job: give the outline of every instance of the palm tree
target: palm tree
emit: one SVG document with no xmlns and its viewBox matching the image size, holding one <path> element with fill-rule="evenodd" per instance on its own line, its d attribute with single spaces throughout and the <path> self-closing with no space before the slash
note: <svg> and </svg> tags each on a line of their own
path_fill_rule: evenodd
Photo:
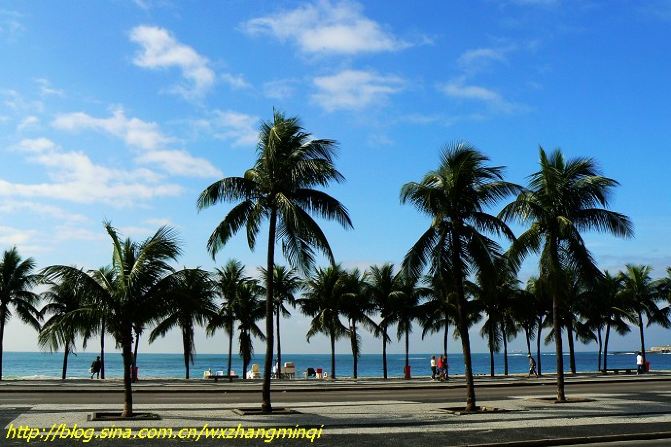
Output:
<svg viewBox="0 0 671 447">
<path fill-rule="evenodd" d="M 335 141 L 326 139 L 313 139 L 301 126 L 299 119 L 274 111 L 273 121 L 261 123 L 255 166 L 245 172 L 244 177 L 228 177 L 215 182 L 203 191 L 198 199 L 197 206 L 201 210 L 220 202 L 239 202 L 229 212 L 209 238 L 208 249 L 213 256 L 244 226 L 246 230 L 249 248 L 253 250 L 263 220 L 267 218 L 269 223 L 268 244 L 266 270 L 270 271 L 275 266 L 275 247 L 278 237 L 282 242 L 284 256 L 290 265 L 306 270 L 314 264 L 315 249 L 325 254 L 331 263 L 335 262 L 328 240 L 310 214 L 315 214 L 323 218 L 336 221 L 346 228 L 351 228 L 352 224 L 346 209 L 341 203 L 329 195 L 314 188 L 328 186 L 332 181 L 341 182 L 345 179 L 334 166 Z M 273 283 L 269 274 L 266 283 L 266 349 L 262 401 L 262 411 L 271 412 L 270 384 L 273 350 Z"/>
<path fill-rule="evenodd" d="M 542 334 L 543 327 L 547 327 L 550 317 L 551 300 L 541 278 L 537 277 L 532 277 L 527 280 L 525 290 L 525 294 L 530 300 L 529 302 L 520 304 L 526 306 L 533 310 L 536 320 L 535 326 L 537 330 L 536 339 L 536 359 L 538 376 L 542 376 L 542 363 L 541 344 L 543 339 Z"/>
<path fill-rule="evenodd" d="M 454 294 L 451 290 L 452 286 L 452 281 L 442 281 L 442 275 L 425 276 L 424 281 L 430 292 L 428 300 L 420 305 L 418 310 L 422 327 L 422 340 L 429 333 L 433 334 L 438 332 L 443 331 L 443 355 L 447 360 L 447 349 L 449 329 L 450 325 L 456 325 L 457 316 L 455 298 Z"/>
<path fill-rule="evenodd" d="M 401 189 L 401 199 L 403 203 L 409 202 L 433 221 L 409 251 L 404 260 L 404 268 L 410 275 L 419 276 L 428 264 L 432 275 L 439 274 L 452 281 L 457 305 L 458 325 L 464 357 L 467 389 L 466 411 L 477 410 L 471 358 L 467 305 L 464 283 L 468 274 L 472 272 L 491 272 L 493 268 L 491 253 L 498 250 L 498 244 L 484 235 L 484 231 L 514 239 L 512 232 L 500 219 L 489 214 L 484 210 L 508 195 L 517 192 L 520 188 L 503 180 L 503 168 L 487 166 L 488 158 L 466 143 L 456 143 L 445 148 L 442 153 L 440 165 L 437 170 L 428 172 L 421 181 L 408 183 Z"/>
<path fill-rule="evenodd" d="M 234 327 L 236 320 L 235 310 L 236 302 L 240 293 L 240 288 L 245 287 L 245 283 L 251 279 L 244 275 L 244 265 L 236 260 L 229 260 L 226 264 L 223 269 L 216 269 L 215 284 L 216 290 L 222 301 L 215 315 L 212 315 L 207 325 L 206 331 L 208 336 L 214 335 L 217 329 L 223 329 L 229 338 L 228 345 L 227 375 L 232 382 L 231 372 L 232 364 L 232 346 L 234 331 Z"/>
<path fill-rule="evenodd" d="M 622 286 L 622 294 L 628 307 L 632 312 L 630 315 L 630 321 L 638 326 L 641 346 L 641 352 L 645 365 L 646 357 L 643 316 L 645 316 L 648 327 L 655 323 L 667 328 L 671 326 L 668 316 L 669 314 L 669 308 L 660 308 L 657 303 L 661 298 L 658 287 L 653 281 L 650 275 L 652 270 L 651 266 L 627 264 L 626 271 L 621 274 Z"/>
<path fill-rule="evenodd" d="M 585 158 L 566 160 L 559 149 L 548 155 L 540 148 L 540 170 L 530 175 L 529 188 L 518 195 L 516 199 L 502 210 L 500 217 L 507 221 L 514 220 L 530 224 L 530 228 L 521 235 L 510 250 L 513 259 L 520 260 L 532 252 L 540 253 L 540 274 L 552 299 L 553 323 L 557 368 L 557 401 L 565 401 L 562 341 L 561 332 L 561 310 L 567 295 L 566 268 L 576 268 L 583 277 L 597 278 L 601 275 L 583 241 L 580 231 L 593 230 L 609 233 L 627 238 L 633 235 L 632 224 L 626 216 L 607 209 L 611 190 L 618 184 L 615 180 L 602 176 L 593 159 Z"/>
<path fill-rule="evenodd" d="M 263 290 L 255 280 L 247 280 L 242 283 L 238 289 L 237 298 L 234 302 L 234 313 L 235 317 L 238 322 L 240 355 L 243 361 L 243 370 L 242 377 L 246 378 L 247 368 L 253 356 L 253 338 L 256 337 L 263 341 L 267 339 L 256 323 L 265 316 L 265 307 L 258 297 L 262 294 Z"/>
<path fill-rule="evenodd" d="M 5 326 L 13 315 L 12 309 L 20 319 L 39 332 L 40 326 L 40 313 L 35 307 L 40 297 L 31 290 L 41 282 L 41 275 L 33 273 L 35 268 L 35 262 L 32 258 L 22 259 L 15 246 L 14 248 L 4 251 L 0 263 L 0 380 L 2 380 L 2 366 L 4 335 Z"/>
<path fill-rule="evenodd" d="M 273 269 L 273 277 L 274 305 L 276 320 L 276 328 L 277 348 L 278 378 L 281 378 L 281 372 L 282 364 L 281 359 L 280 316 L 287 317 L 291 315 L 288 309 L 286 308 L 285 303 L 295 308 L 296 304 L 296 294 L 302 287 L 301 279 L 296 274 L 296 270 L 287 268 L 286 266 L 281 266 L 275 265 Z M 267 283 L 267 271 L 262 268 L 260 269 L 264 283 Z"/>
<path fill-rule="evenodd" d="M 360 354 L 360 350 L 361 338 L 358 332 L 358 326 L 362 325 L 367 329 L 374 332 L 379 331 L 379 327 L 371 317 L 375 307 L 366 291 L 365 276 L 356 268 L 350 271 L 346 271 L 344 280 L 346 283 L 340 310 L 341 314 L 348 320 L 348 328 L 353 359 L 353 377 L 355 380 L 358 376 L 358 361 Z"/>
<path fill-rule="evenodd" d="M 413 329 L 413 321 L 420 318 L 420 306 L 424 297 L 428 296 L 430 292 L 427 288 L 419 286 L 419 277 L 401 274 L 398 280 L 399 284 L 399 293 L 396 297 L 396 301 L 394 305 L 397 323 L 397 340 L 400 341 L 404 336 L 405 340 L 405 370 L 409 370 L 409 336 Z"/>
<path fill-rule="evenodd" d="M 399 276 L 394 273 L 394 264 L 386 263 L 381 266 L 372 266 L 365 276 L 366 284 L 366 292 L 370 300 L 379 314 L 381 320 L 375 335 L 381 335 L 382 341 L 383 379 L 388 379 L 387 358 L 387 344 L 390 340 L 388 333 L 389 327 L 397 321 L 397 316 L 394 306 L 396 298 L 401 292 L 400 289 Z"/>
<path fill-rule="evenodd" d="M 495 377 L 495 360 L 494 353 L 500 351 L 502 340 L 501 324 L 502 310 L 499 306 L 498 296 L 496 290 L 496 281 L 492 275 L 478 275 L 478 283 L 467 281 L 465 285 L 468 294 L 473 297 L 478 309 L 478 313 L 483 313 L 487 316 L 480 330 L 480 336 L 487 339 L 487 343 L 490 356 L 490 376 Z"/>
<path fill-rule="evenodd" d="M 121 417 L 129 417 L 133 416 L 131 369 L 133 365 L 133 328 L 138 322 L 151 320 L 161 309 L 160 304 L 164 297 L 160 294 L 166 289 L 165 282 L 171 281 L 170 276 L 174 272 L 169 262 L 177 259 L 181 252 L 175 231 L 167 227 L 162 227 L 152 236 L 139 243 L 129 239 L 121 240 L 117 230 L 107 221 L 104 226 L 112 241 L 112 265 L 114 281 L 110 289 L 103 287 L 93 276 L 73 267 L 58 265 L 48 267 L 43 271 L 49 281 L 79 281 L 90 296 L 98 297 L 87 302 L 86 306 L 62 316 L 65 323 L 82 319 L 92 326 L 97 325 L 102 315 L 101 307 L 96 304 L 100 300 L 106 300 L 107 329 L 122 349 L 124 373 L 124 408 Z"/>
<path fill-rule="evenodd" d="M 597 292 L 600 296 L 599 302 L 602 307 L 602 311 L 606 326 L 604 345 L 603 366 L 603 371 L 607 373 L 608 347 L 611 328 L 614 328 L 618 334 L 623 336 L 630 332 L 630 328 L 626 321 L 632 321 L 631 309 L 629 309 L 626 301 L 626 297 L 622 295 L 622 279 L 621 275 L 612 276 L 608 271 L 605 270 L 603 279 L 599 282 Z"/>
<path fill-rule="evenodd" d="M 312 337 L 319 333 L 326 335 L 330 338 L 331 352 L 331 379 L 336 379 L 335 344 L 336 340 L 348 335 L 348 328 L 343 325 L 339 317 L 342 304 L 345 295 L 348 291 L 346 273 L 340 265 L 317 269 L 314 275 L 307 279 L 305 283 L 305 294 L 298 301 L 302 311 L 305 315 L 312 318 L 306 337 L 308 344 Z"/>
<path fill-rule="evenodd" d="M 190 379 L 190 364 L 193 364 L 195 351 L 194 336 L 194 325 L 204 326 L 216 313 L 216 307 L 214 300 L 216 293 L 214 284 L 208 272 L 197 268 L 195 269 L 183 269 L 170 276 L 163 284 L 164 289 L 159 293 L 165 297 L 161 314 L 156 318 L 157 323 L 150 335 L 149 342 L 153 342 L 159 337 L 164 337 L 172 328 L 179 328 L 182 335 L 185 372 L 185 378 Z"/>
<path fill-rule="evenodd" d="M 115 282 L 115 274 L 114 269 L 110 266 L 104 266 L 89 273 L 99 285 L 105 290 L 106 294 L 94 294 L 90 299 L 94 300 L 100 317 L 98 323 L 94 325 L 99 328 L 100 334 L 100 358 L 101 362 L 100 373 L 100 378 L 105 380 L 105 347 L 106 321 L 109 317 L 108 304 L 110 300 L 106 298 L 110 296 L 113 292 L 113 285 Z"/>
<path fill-rule="evenodd" d="M 90 327 L 81 320 L 75 321 L 64 317 L 71 312 L 75 311 L 84 306 L 87 298 L 85 286 L 78 282 L 61 281 L 60 283 L 51 283 L 49 290 L 43 293 L 41 297 L 48 302 L 40 311 L 40 316 L 52 315 L 41 327 L 37 343 L 44 348 L 48 348 L 53 352 L 62 347 L 64 351 L 62 371 L 62 380 L 66 380 L 69 354 L 74 351 L 76 336 L 83 335 L 86 339 L 90 334 Z"/>
</svg>

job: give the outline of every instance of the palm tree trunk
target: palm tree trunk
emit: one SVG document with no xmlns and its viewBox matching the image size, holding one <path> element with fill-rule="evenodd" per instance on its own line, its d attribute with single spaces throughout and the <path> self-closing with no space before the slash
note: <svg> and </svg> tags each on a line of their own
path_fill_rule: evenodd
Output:
<svg viewBox="0 0 671 447">
<path fill-rule="evenodd" d="M 353 378 L 357 380 L 358 374 L 358 348 L 356 327 L 356 323 L 353 319 L 350 322 L 350 338 L 351 346 L 353 357 Z"/>
<path fill-rule="evenodd" d="M 232 380 L 231 374 L 232 362 L 232 356 L 233 334 L 233 327 L 232 323 L 230 323 L 228 329 L 229 336 L 228 351 L 228 353 L 227 374 L 229 378 L 229 382 L 233 381 Z M 243 374 L 243 380 L 245 377 L 243 372 Z"/>
<path fill-rule="evenodd" d="M 553 317 L 553 324 L 555 344 L 557 384 L 557 402 L 566 402 L 564 378 L 563 349 L 562 342 L 562 333 L 560 296 L 557 289 L 556 289 L 561 282 L 557 281 L 561 267 L 559 260 L 557 241 L 554 235 L 550 235 L 549 240 L 550 245 L 549 250 L 551 258 L 550 273 L 552 275 L 551 282 L 554 288 L 552 295 Z"/>
<path fill-rule="evenodd" d="M 409 367 L 409 331 L 405 330 L 405 362 L 406 372 Z"/>
<path fill-rule="evenodd" d="M 490 360 L 490 376 L 493 377 L 495 376 L 495 372 L 494 370 L 495 366 L 494 359 L 494 351 L 492 346 L 490 342 L 489 346 Z"/>
<path fill-rule="evenodd" d="M 186 329 L 183 329 L 182 333 L 183 337 L 183 351 L 185 370 L 185 379 L 189 380 L 190 368 L 190 363 L 189 361 L 190 357 L 191 343 L 189 339 L 189 336 Z"/>
<path fill-rule="evenodd" d="M 266 329 L 265 333 L 266 337 L 266 351 L 264 361 L 264 372 L 262 394 L 262 411 L 265 413 L 271 413 L 272 409 L 270 388 L 271 382 L 272 361 L 274 344 L 273 335 L 273 300 L 274 294 L 273 285 L 273 279 L 274 257 L 276 237 L 277 211 L 274 205 L 271 209 L 269 227 L 268 249 L 266 270 L 267 274 L 266 285 Z"/>
<path fill-rule="evenodd" d="M 502 322 L 501 324 L 502 340 L 503 344 L 504 364 L 504 375 L 507 376 L 509 375 L 508 357 L 507 340 L 507 334 L 505 322 Z"/>
<path fill-rule="evenodd" d="M 65 380 L 67 375 L 67 371 L 68 357 L 70 349 L 70 343 L 66 341 L 64 348 L 64 352 L 62 370 L 62 380 Z"/>
<path fill-rule="evenodd" d="M 530 355 L 531 357 L 530 335 L 531 336 L 529 327 L 525 327 L 524 329 L 525 333 L 526 343 L 529 357 Z"/>
<path fill-rule="evenodd" d="M 0 307 L 0 382 L 2 379 L 3 353 L 4 351 L 3 347 L 4 335 L 5 323 L 6 309 L 4 305 Z"/>
<path fill-rule="evenodd" d="M 598 343 L 599 347 L 598 358 L 598 364 L 597 373 L 600 369 L 601 371 L 602 357 L 602 347 L 603 349 L 602 342 L 602 338 L 601 327 L 599 327 L 597 332 L 598 336 Z"/>
<path fill-rule="evenodd" d="M 465 271 L 461 257 L 462 249 L 461 250 L 460 227 L 457 221 L 454 231 L 457 235 L 452 237 L 452 253 L 453 267 L 456 274 L 453 275 L 457 300 L 457 305 L 458 323 L 464 359 L 464 370 L 466 382 L 466 389 L 467 393 L 465 411 L 475 411 L 477 406 L 475 392 L 475 388 L 472 367 L 470 340 L 468 329 L 466 306 L 466 300 L 464 288 L 464 271 Z"/>
<path fill-rule="evenodd" d="M 105 379 L 105 337 L 106 330 L 104 318 L 101 321 L 101 330 L 100 353 L 101 365 L 100 374 L 100 378 Z"/>
<path fill-rule="evenodd" d="M 132 389 L 131 372 L 131 366 L 133 366 L 132 339 L 132 329 L 129 327 L 123 337 L 122 342 L 122 353 L 124 372 L 124 408 L 122 413 L 122 417 L 131 417 L 133 414 Z"/>
<path fill-rule="evenodd" d="M 277 354 L 278 374 L 278 378 L 281 378 L 282 366 L 281 357 L 281 353 L 280 330 L 280 305 L 277 309 L 276 319 L 276 323 L 277 349 Z"/>
<path fill-rule="evenodd" d="M 387 358 L 386 354 L 387 336 L 387 329 L 386 324 L 383 329 L 383 349 L 382 353 L 383 359 L 383 377 L 386 381 L 387 377 Z"/>
<path fill-rule="evenodd" d="M 138 350 L 139 344 L 140 332 L 137 332 L 136 335 L 135 339 L 135 343 L 133 355 L 132 364 L 134 372 L 132 376 L 132 380 L 133 382 L 137 382 L 138 378 L 136 373 L 137 371 L 137 360 Z"/>
<path fill-rule="evenodd" d="M 507 333 L 505 328 L 505 324 L 503 325 L 502 326 L 503 337 L 504 357 L 504 375 L 507 376 L 509 375 L 508 354 L 507 341 Z"/>
<path fill-rule="evenodd" d="M 332 329 L 330 337 L 331 349 L 331 379 L 334 380 L 336 379 L 336 370 L 335 349 L 335 337 Z"/>
<path fill-rule="evenodd" d="M 604 373 L 607 374 L 607 359 L 608 347 L 610 331 L 611 326 L 609 321 L 607 325 L 605 337 L 604 348 L 603 369 Z"/>
<path fill-rule="evenodd" d="M 638 323 L 640 335 L 641 349 L 641 354 L 643 358 L 643 362 L 645 366 L 646 363 L 645 340 L 644 337 L 644 330 L 642 318 L 642 314 L 639 310 L 638 315 Z"/>
<path fill-rule="evenodd" d="M 538 373 L 539 377 L 542 376 L 542 359 L 541 350 L 542 328 L 543 320 L 541 316 L 538 320 L 537 341 L 536 339 L 537 345 L 537 361 Z"/>
<path fill-rule="evenodd" d="M 448 340 L 449 324 L 446 323 L 443 337 L 443 354 L 447 359 L 447 350 Z"/>
<path fill-rule="evenodd" d="M 572 320 L 573 319 L 569 318 L 569 322 L 567 326 L 567 335 L 569 347 L 569 352 L 570 356 L 569 357 L 571 373 L 576 374 L 575 352 L 574 349 L 573 325 Z"/>
<path fill-rule="evenodd" d="M 488 331 L 489 333 L 489 339 L 488 341 L 490 357 L 490 376 L 493 377 L 495 376 L 495 369 L 494 352 L 493 339 L 494 335 L 491 326 L 490 327 Z"/>
</svg>

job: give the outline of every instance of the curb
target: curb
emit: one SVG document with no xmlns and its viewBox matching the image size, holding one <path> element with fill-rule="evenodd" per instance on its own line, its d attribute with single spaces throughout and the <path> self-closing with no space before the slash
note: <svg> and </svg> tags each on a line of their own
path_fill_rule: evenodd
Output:
<svg viewBox="0 0 671 447">
<path fill-rule="evenodd" d="M 550 438 L 534 440 L 505 442 L 481 444 L 462 444 L 461 447 L 548 447 L 557 446 L 578 445 L 596 443 L 606 443 L 624 441 L 638 441 L 664 439 L 671 439 L 671 432 L 650 432 L 646 433 L 631 433 L 615 435 L 605 435 L 586 437 L 562 438 Z"/>
<path fill-rule="evenodd" d="M 271 389 L 275 392 L 328 392 L 373 390 L 390 391 L 400 390 L 455 389 L 465 388 L 465 383 L 451 383 L 432 382 L 424 384 L 413 385 L 399 384 L 362 384 L 357 386 L 332 384 L 305 386 L 300 385 Z M 255 393 L 261 391 L 259 387 L 254 385 L 249 385 L 249 387 L 219 388 L 215 385 L 211 387 L 200 388 L 195 384 L 172 389 L 167 386 L 155 385 L 151 388 L 133 387 L 133 393 L 196 393 L 201 392 L 230 394 L 241 393 Z M 96 388 L 92 386 L 72 387 L 50 387 L 44 386 L 29 388 L 15 388 L 11 385 L 0 387 L 0 394 L 7 393 L 122 393 L 124 388 L 120 383 L 114 388 Z M 475 383 L 477 388 L 544 386 L 555 386 L 555 381 L 545 381 L 543 382 L 489 382 Z M 632 379 L 615 378 L 613 379 L 566 380 L 566 385 L 607 383 L 624 383 L 637 382 Z M 639 382 L 664 382 L 671 381 L 671 377 L 645 378 Z"/>
</svg>

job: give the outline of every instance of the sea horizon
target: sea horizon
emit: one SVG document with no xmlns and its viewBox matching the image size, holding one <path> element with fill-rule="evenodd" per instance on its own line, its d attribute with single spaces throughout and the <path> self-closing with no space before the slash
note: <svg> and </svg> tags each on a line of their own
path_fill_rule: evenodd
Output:
<svg viewBox="0 0 671 447">
<path fill-rule="evenodd" d="M 63 352 L 20 351 L 6 351 L 4 355 L 3 379 L 61 379 Z M 139 352 L 138 357 L 139 378 L 184 378 L 185 372 L 183 353 L 145 353 Z M 292 361 L 296 364 L 297 377 L 302 377 L 304 371 L 309 367 L 322 369 L 330 374 L 331 354 L 310 354 L 282 353 L 282 362 Z M 191 379 L 200 379 L 205 371 L 226 371 L 228 358 L 227 354 L 196 354 L 190 369 Z M 67 379 L 90 378 L 89 368 L 98 352 L 81 352 L 69 355 Z M 358 363 L 358 377 L 382 377 L 382 354 L 361 354 Z M 413 376 L 430 376 L 430 357 L 435 353 L 409 353 L 409 360 Z M 608 368 L 635 368 L 635 351 L 614 351 L 608 353 Z M 576 351 L 576 370 L 582 372 L 597 371 L 598 351 Z M 105 352 L 106 378 L 121 378 L 123 373 L 121 353 Z M 509 374 L 528 373 L 527 352 L 516 351 L 508 353 Z M 387 354 L 388 377 L 402 377 L 406 354 Z M 490 353 L 473 353 L 472 358 L 474 375 L 490 375 Z M 336 377 L 352 377 L 352 354 L 336 353 Z M 671 355 L 660 353 L 647 353 L 652 370 L 671 370 Z M 449 374 L 463 374 L 463 356 L 459 353 L 448 353 Z M 542 351 L 541 361 L 542 373 L 555 373 L 555 353 Z M 503 353 L 495 353 L 495 373 L 501 376 L 504 372 Z M 242 360 L 235 353 L 232 357 L 232 368 L 238 375 L 242 375 Z M 264 355 L 256 355 L 249 364 L 257 363 L 263 371 Z M 565 371 L 569 369 L 569 354 L 564 352 Z"/>
</svg>

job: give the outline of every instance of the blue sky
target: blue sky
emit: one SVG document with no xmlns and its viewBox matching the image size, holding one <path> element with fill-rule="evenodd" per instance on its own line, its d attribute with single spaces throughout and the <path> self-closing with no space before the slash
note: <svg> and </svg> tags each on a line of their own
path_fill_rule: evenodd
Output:
<svg viewBox="0 0 671 447">
<path fill-rule="evenodd" d="M 602 267 L 617 271 L 627 262 L 649 263 L 660 276 L 671 262 L 667 231 L 671 218 L 667 183 L 671 135 L 670 81 L 671 1 L 607 1 L 531 0 L 338 2 L 116 0 L 105 2 L 2 2 L 0 15 L 0 249 L 16 245 L 24 256 L 33 256 L 41 266 L 62 262 L 92 268 L 110 263 L 110 248 L 100 223 L 107 218 L 126 235 L 141 240 L 165 223 L 178 228 L 186 251 L 179 264 L 211 268 L 234 256 L 247 264 L 250 274 L 265 260 L 263 251 L 249 252 L 243 237 L 237 238 L 213 262 L 204 250 L 207 237 L 228 208 L 223 206 L 197 214 L 194 202 L 200 190 L 222 175 L 240 175 L 254 160 L 257 123 L 271 117 L 273 107 L 301 117 L 305 128 L 316 136 L 336 139 L 340 145 L 338 165 L 348 182 L 328 189 L 349 208 L 356 230 L 347 232 L 330 223 L 323 224 L 338 260 L 346 266 L 366 266 L 387 261 L 397 263 L 429 222 L 410 207 L 399 205 L 399 187 L 436 166 L 441 145 L 464 138 L 489 155 L 495 164 L 507 166 L 507 179 L 521 184 L 536 167 L 539 147 L 561 147 L 569 156 L 594 156 L 606 174 L 622 182 L 613 197 L 612 208 L 633 218 L 637 238 L 625 241 L 589 233 L 585 237 Z M 295 324 L 285 324 L 285 352 L 327 352 L 328 343 L 318 337 L 304 344 L 305 319 L 295 315 Z M 34 333 L 13 321 L 4 348 L 8 350 L 36 350 Z M 141 350 L 177 353 L 181 344 L 176 333 Z M 197 341 L 198 352 L 222 352 L 223 343 L 200 335 Z M 421 341 L 415 335 L 412 349 L 423 352 L 438 351 L 439 338 Z M 636 338 L 614 339 L 614 349 L 635 348 Z M 650 329 L 650 343 L 666 343 L 666 332 Z M 379 352 L 379 342 L 365 338 L 363 352 Z M 534 262 L 525 263 L 522 277 L 534 274 Z M 486 351 L 481 339 L 473 337 L 474 351 Z M 340 343 L 337 351 L 348 352 L 347 343 Z M 391 352 L 402 352 L 402 346 L 395 343 Z"/>
</svg>

